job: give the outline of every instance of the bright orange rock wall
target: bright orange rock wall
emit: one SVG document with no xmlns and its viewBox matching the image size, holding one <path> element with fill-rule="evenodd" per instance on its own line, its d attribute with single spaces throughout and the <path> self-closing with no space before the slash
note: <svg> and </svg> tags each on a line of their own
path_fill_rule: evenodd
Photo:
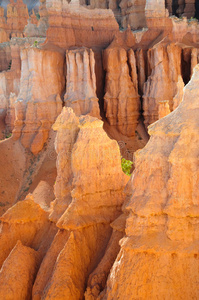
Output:
<svg viewBox="0 0 199 300">
<path fill-rule="evenodd" d="M 100 114 L 98 100 L 96 93 L 96 86 L 95 63 L 94 52 L 90 49 L 81 49 L 76 50 L 67 50 L 66 55 L 67 76 L 66 79 L 66 93 L 64 99 L 66 107 L 71 107 L 78 116 L 82 115 L 89 114 L 100 119 Z"/>
<path fill-rule="evenodd" d="M 61 111 L 62 103 L 60 96 L 62 94 L 65 80 L 63 70 L 64 62 L 64 58 L 63 54 L 57 51 L 42 50 L 35 47 L 25 49 L 21 51 L 22 69 L 20 83 L 20 89 L 15 108 L 16 109 L 15 114 L 16 118 L 14 132 L 13 132 L 16 139 L 20 137 L 22 145 L 26 148 L 30 149 L 32 153 L 36 154 L 43 149 L 42 148 L 48 137 L 48 133 L 55 119 Z"/>
<path fill-rule="evenodd" d="M 121 250 L 114 264 L 109 277 L 106 289 L 101 299 L 154 299 L 167 297 L 173 299 L 195 298 L 199 297 L 197 280 L 198 274 L 198 213 L 199 199 L 198 195 L 199 173 L 197 166 L 198 162 L 198 150 L 199 138 L 198 134 L 199 82 L 199 66 L 196 66 L 191 82 L 185 87 L 183 100 L 176 110 L 150 127 L 149 132 L 152 138 L 144 149 L 136 153 L 135 160 L 135 170 L 132 176 L 132 198 L 125 204 L 125 209 L 129 214 L 126 225 L 126 237 L 120 242 Z"/>
</svg>

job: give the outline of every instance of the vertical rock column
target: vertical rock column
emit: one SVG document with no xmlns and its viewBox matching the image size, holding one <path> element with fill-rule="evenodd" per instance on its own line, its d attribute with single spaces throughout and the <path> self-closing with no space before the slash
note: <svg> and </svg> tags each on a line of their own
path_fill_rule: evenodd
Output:
<svg viewBox="0 0 199 300">
<path fill-rule="evenodd" d="M 121 24 L 123 28 L 127 28 L 129 24 L 131 28 L 132 29 L 136 30 L 134 29 L 142 28 L 146 26 L 145 13 L 145 8 L 146 0 L 137 1 L 135 0 L 131 1 L 127 0 L 122 0 L 119 5 L 121 9 L 122 13 Z"/>
<path fill-rule="evenodd" d="M 60 98 L 64 88 L 64 76 L 63 72 L 64 64 L 64 56 L 59 52 L 39 49 L 35 47 L 36 48 L 29 48 L 22 50 L 21 55 L 22 65 L 20 85 L 20 91 L 16 103 L 16 109 L 15 113 L 16 117 L 15 126 L 13 133 L 15 138 L 20 138 L 22 145 L 26 148 L 30 149 L 33 154 L 36 154 L 42 150 L 44 144 L 47 140 L 49 131 L 56 118 L 61 111 L 62 107 L 62 102 Z"/>
<path fill-rule="evenodd" d="M 143 102 L 145 125 L 146 127 L 150 124 L 158 120 L 159 101 L 169 100 L 169 108 L 171 112 L 173 109 L 173 99 L 177 92 L 177 83 L 181 74 L 181 48 L 174 44 L 167 45 L 163 45 L 159 44 L 148 51 L 148 58 L 150 66 L 152 70 L 151 74 L 148 79 L 144 86 L 144 91 Z"/>
<path fill-rule="evenodd" d="M 138 123 L 140 104 L 138 89 L 135 56 L 134 58 L 134 53 L 131 49 L 128 54 L 126 50 L 114 42 L 104 51 L 104 55 L 103 59 L 104 63 L 104 68 L 106 72 L 105 86 L 104 107 L 107 119 L 110 125 L 116 127 L 118 131 L 125 135 L 130 137 L 135 135 L 135 130 Z M 134 77 L 132 79 L 129 74 Z"/>
<path fill-rule="evenodd" d="M 96 86 L 95 65 L 94 52 L 90 49 L 81 48 L 76 50 L 67 50 L 66 54 L 67 74 L 67 78 L 66 80 L 67 84 L 66 89 L 66 93 L 64 99 L 66 107 L 71 107 L 78 116 L 88 114 L 92 116 L 96 117 L 100 119 L 100 114 L 98 100 L 96 93 Z"/>
</svg>

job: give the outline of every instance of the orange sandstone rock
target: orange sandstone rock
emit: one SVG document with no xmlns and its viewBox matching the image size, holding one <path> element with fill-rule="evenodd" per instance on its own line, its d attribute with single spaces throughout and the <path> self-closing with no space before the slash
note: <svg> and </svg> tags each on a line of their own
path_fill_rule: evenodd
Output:
<svg viewBox="0 0 199 300">
<path fill-rule="evenodd" d="M 121 23 L 123 28 L 127 28 L 129 24 L 131 28 L 132 29 L 136 30 L 134 29 L 142 28 L 146 26 L 145 14 L 145 10 L 146 0 L 136 1 L 135 0 L 133 1 L 122 0 L 119 5 L 121 9 L 122 13 L 122 18 Z"/>
<path fill-rule="evenodd" d="M 198 229 L 199 207 L 199 195 L 198 191 L 199 181 L 198 158 L 199 141 L 198 130 L 199 122 L 198 118 L 199 98 L 198 86 L 199 82 L 199 66 L 197 65 L 191 80 L 184 90 L 183 100 L 176 110 L 149 127 L 150 141 L 144 149 L 136 153 L 135 160 L 135 170 L 132 176 L 132 198 L 126 203 L 125 208 L 129 213 L 126 225 L 126 236 L 120 243 L 122 248 L 114 264 L 109 277 L 107 287 L 102 299 L 154 299 L 167 297 L 173 299 L 198 298 Z"/>
<path fill-rule="evenodd" d="M 136 64 L 133 50 L 129 50 L 127 57 L 127 51 L 119 45 L 114 41 L 104 52 L 104 68 L 106 71 L 104 105 L 104 108 L 106 115 L 108 121 L 111 126 L 115 126 L 123 135 L 130 136 L 134 136 L 136 127 L 138 123 L 140 104 L 137 85 L 138 87 L 137 81 Z M 131 72 L 132 79 L 130 76 L 129 64 L 131 66 L 132 74 Z"/>
<path fill-rule="evenodd" d="M 22 244 L 19 240 L 16 245 L 11 252 L 9 256 L 4 263 L 0 271 L 0 299 L 9 300 L 7 299 L 26 300 L 31 299 L 31 294 L 32 286 L 37 269 L 37 253 L 32 249 L 28 247 L 22 245 Z"/>
<path fill-rule="evenodd" d="M 100 114 L 98 100 L 96 93 L 96 86 L 95 65 L 94 52 L 90 49 L 81 48 L 83 49 L 71 50 L 67 50 L 66 55 L 67 74 L 66 83 L 67 81 L 66 89 L 66 93 L 64 99 L 66 107 L 72 107 L 73 110 L 78 116 L 86 114 L 89 114 L 100 119 Z"/>
<path fill-rule="evenodd" d="M 41 246 L 42 239 L 46 240 L 45 239 L 46 230 L 50 230 L 50 223 L 48 220 L 48 215 L 39 205 L 34 202 L 34 198 L 31 196 L 27 196 L 26 200 L 19 202 L 10 208 L 0 219 L 2 224 L 0 234 L 0 267 L 18 240 L 19 240 L 25 245 L 37 249 Z M 48 238 L 50 239 L 50 235 Z"/>
<path fill-rule="evenodd" d="M 169 100 L 169 108 L 171 112 L 173 109 L 173 98 L 177 92 L 177 85 L 178 79 L 181 74 L 181 48 L 174 44 L 165 45 L 160 43 L 154 46 L 148 53 L 149 62 L 152 70 L 151 74 L 148 79 L 144 86 L 144 99 L 143 103 L 145 124 L 147 126 L 152 123 L 158 120 L 158 105 L 159 101 Z"/>
<path fill-rule="evenodd" d="M 181 76 L 179 76 L 177 86 L 177 92 L 173 99 L 173 110 L 174 110 L 178 107 L 182 100 L 183 96 L 184 83 Z"/>
<path fill-rule="evenodd" d="M 56 200 L 53 204 L 50 219 L 55 222 L 58 219 L 57 225 L 61 230 L 55 238 L 51 247 L 40 269 L 33 291 L 33 299 L 53 299 L 57 298 L 78 299 L 82 299 L 89 274 L 96 268 L 102 258 L 112 233 L 112 229 L 110 223 L 121 214 L 121 206 L 124 200 L 123 188 L 128 180 L 127 176 L 122 172 L 121 167 L 119 148 L 116 141 L 110 140 L 102 128 L 103 122 L 90 116 L 86 116 L 76 117 L 71 108 L 63 108 L 62 114 L 58 117 L 53 127 L 58 132 L 56 142 L 56 148 L 58 155 L 57 166 L 58 170 L 58 174 L 55 188 Z M 111 241 L 110 258 L 112 252 L 116 256 L 119 249 L 117 236 L 115 242 Z M 51 273 L 40 283 L 41 276 L 46 273 L 48 261 L 52 259 L 50 266 Z M 106 268 L 106 274 L 108 274 L 110 267 L 113 263 L 109 262 Z M 64 236 L 65 246 L 61 239 L 61 235 Z M 106 169 L 104 163 L 109 162 Z M 65 229 L 68 233 L 64 233 Z"/>
<path fill-rule="evenodd" d="M 169 100 L 165 100 L 163 101 L 159 101 L 158 115 L 158 119 L 160 119 L 164 117 L 170 113 L 171 112 L 169 106 Z"/>
<path fill-rule="evenodd" d="M 15 137 L 17 138 L 21 137 L 21 142 L 24 147 L 30 149 L 33 154 L 36 154 L 42 150 L 44 144 L 47 140 L 49 131 L 54 121 L 61 110 L 62 104 L 60 97 L 63 91 L 64 85 L 63 66 L 64 58 L 61 52 L 49 50 L 42 50 L 35 47 L 25 49 L 21 51 L 22 69 L 20 84 L 20 92 L 17 99 L 15 115 L 16 115 L 15 128 L 13 132 Z"/>
<path fill-rule="evenodd" d="M 23 32 L 24 28 L 27 23 L 29 17 L 28 10 L 27 6 L 23 3 L 23 0 L 17 0 L 15 3 L 14 0 L 7 5 L 7 23 L 9 35 L 15 37 L 23 37 Z"/>
<path fill-rule="evenodd" d="M 116 20 L 112 11 L 105 9 L 97 9 L 91 10 L 79 5 L 79 0 L 74 0 L 69 3 L 66 1 L 47 0 L 46 5 L 49 17 L 49 27 L 47 31 L 47 37 L 48 41 L 56 44 L 65 48 L 68 48 L 72 46 L 99 47 L 107 47 L 113 39 L 115 33 L 118 32 L 119 26 Z"/>
</svg>

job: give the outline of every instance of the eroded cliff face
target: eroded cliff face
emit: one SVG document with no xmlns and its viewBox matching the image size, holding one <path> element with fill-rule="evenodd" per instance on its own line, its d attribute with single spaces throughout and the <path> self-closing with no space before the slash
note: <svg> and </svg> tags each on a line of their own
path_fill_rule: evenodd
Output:
<svg viewBox="0 0 199 300">
<path fill-rule="evenodd" d="M 121 250 L 114 264 L 109 277 L 106 290 L 101 299 L 125 299 L 146 298 L 155 299 L 168 297 L 177 299 L 190 298 L 198 298 L 197 278 L 198 268 L 198 234 L 198 195 L 199 171 L 197 167 L 198 161 L 198 118 L 199 96 L 198 88 L 199 74 L 199 67 L 196 66 L 192 79 L 186 87 L 184 91 L 183 101 L 176 110 L 150 127 L 149 132 L 151 136 L 150 141 L 144 149 L 136 153 L 135 160 L 135 170 L 132 176 L 132 195 L 130 201 L 124 206 L 129 215 L 126 224 L 126 237 L 120 241 Z M 139 184 L 142 177 L 142 185 Z M 144 173 L 147 168 L 148 174 Z M 143 173 L 145 177 L 143 182 Z"/>
<path fill-rule="evenodd" d="M 197 285 L 197 267 L 198 247 L 197 243 L 198 155 L 197 139 L 198 121 L 198 89 L 199 67 L 197 67 L 190 83 L 194 68 L 198 63 L 199 54 L 198 21 L 169 17 L 165 5 L 170 7 L 170 1 L 155 1 L 77 0 L 42 0 L 37 15 L 30 10 L 30 2 L 19 0 L 8 5 L 6 20 L 4 10 L 0 8 L 0 111 L 0 299 L 84 299 L 88 300 L 105 299 L 154 299 L 161 298 L 181 299 L 198 298 Z M 133 161 L 133 153 L 138 150 L 131 171 L 135 170 L 130 179 L 121 170 L 121 155 Z M 178 1 L 178 16 L 188 10 L 189 1 Z M 148 143 L 148 124 L 151 137 Z M 189 13 L 193 12 L 193 7 L 189 6 Z"/>
<path fill-rule="evenodd" d="M 108 121 L 111 126 L 115 126 L 123 135 L 128 136 L 134 136 L 135 132 L 138 122 L 140 106 L 140 102 L 138 92 L 138 88 L 136 66 L 135 56 L 132 49 L 128 52 L 123 48 L 113 42 L 104 52 L 104 68 L 106 71 L 106 80 L 104 101 L 104 108 L 106 115 Z"/>
<path fill-rule="evenodd" d="M 15 126 L 13 133 L 15 139 L 20 138 L 22 145 L 26 148 L 30 149 L 33 154 L 36 154 L 41 151 L 48 137 L 48 133 L 57 116 L 61 113 L 62 103 L 60 96 L 63 93 L 64 83 L 63 63 L 64 59 L 62 53 L 46 50 L 42 50 L 35 48 L 24 49 L 21 53 L 22 69 L 20 83 L 20 91 L 15 106 L 15 113 L 16 117 Z M 39 60 L 41 63 L 37 64 Z"/>
<path fill-rule="evenodd" d="M 96 94 L 96 84 L 95 65 L 95 61 L 94 54 L 92 49 L 80 49 L 76 50 L 71 50 L 67 51 L 66 56 L 67 75 L 66 82 L 67 82 L 66 89 L 66 93 L 64 99 L 66 107 L 71 107 L 78 116 L 82 115 L 89 114 L 100 119 L 100 113 L 97 95 Z"/>
<path fill-rule="evenodd" d="M 26 253 L 27 261 L 21 271 L 32 276 L 38 270 L 33 289 L 33 299 L 53 299 L 57 297 L 61 298 L 82 299 L 89 274 L 95 269 L 102 258 L 109 241 L 113 243 L 114 237 L 111 238 L 112 228 L 109 224 L 121 214 L 121 207 L 125 198 L 123 191 L 129 177 L 122 172 L 120 158 L 120 151 L 116 141 L 109 139 L 102 127 L 104 122 L 90 116 L 82 116 L 78 118 L 73 112 L 71 108 L 64 108 L 53 127 L 57 131 L 56 150 L 58 154 L 57 165 L 57 177 L 55 187 L 56 200 L 51 203 L 51 208 L 45 200 L 48 189 L 43 185 L 36 190 L 33 195 L 29 194 L 26 199 L 18 203 L 7 211 L 1 218 L 2 224 L 0 237 L 1 249 L 1 262 L 4 262 L 2 272 L 2 287 L 1 292 L 3 297 L 12 292 L 7 291 L 8 282 L 3 284 L 8 265 L 11 278 L 16 272 L 11 268 L 13 259 L 17 259 L 18 253 Z M 19 282 L 20 288 L 18 295 L 24 299 L 32 288 L 31 280 L 22 288 L 22 278 Z M 105 266 L 107 276 L 113 262 Z M 36 253 L 31 249 L 24 248 L 21 244 L 34 249 Z M 116 234 L 115 242 L 116 246 L 119 240 Z M 5 238 L 9 237 L 9 243 L 5 243 Z M 116 256 L 119 248 L 113 250 Z M 60 275 L 66 284 L 60 281 Z M 54 239 L 50 247 L 53 236 Z M 42 263 L 39 268 L 42 259 Z"/>
</svg>

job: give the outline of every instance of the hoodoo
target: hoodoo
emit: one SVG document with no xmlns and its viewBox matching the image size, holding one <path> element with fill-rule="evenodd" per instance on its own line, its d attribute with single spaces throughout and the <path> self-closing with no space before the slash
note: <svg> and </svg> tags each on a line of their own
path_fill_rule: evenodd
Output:
<svg viewBox="0 0 199 300">
<path fill-rule="evenodd" d="M 198 285 L 199 161 L 199 22 L 199 1 L 191 0 L 36 0 L 1 0 L 0 5 L 0 300 L 114 300 L 199 299 Z"/>
</svg>

